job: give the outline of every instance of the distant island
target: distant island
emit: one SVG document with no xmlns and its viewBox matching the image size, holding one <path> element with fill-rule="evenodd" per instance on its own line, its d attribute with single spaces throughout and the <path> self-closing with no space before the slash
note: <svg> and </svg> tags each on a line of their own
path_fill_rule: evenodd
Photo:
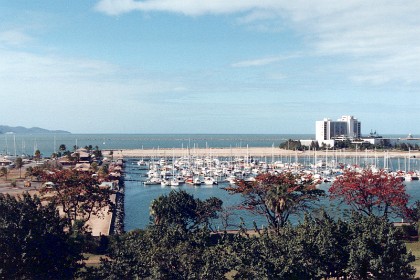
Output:
<svg viewBox="0 0 420 280">
<path fill-rule="evenodd" d="M 13 127 L 8 126 L 4 125 L 0 125 L 0 134 L 7 134 L 11 133 L 16 134 L 44 134 L 48 133 L 65 134 L 70 134 L 70 132 L 62 130 L 49 130 L 37 127 L 27 128 L 21 126 Z"/>
</svg>

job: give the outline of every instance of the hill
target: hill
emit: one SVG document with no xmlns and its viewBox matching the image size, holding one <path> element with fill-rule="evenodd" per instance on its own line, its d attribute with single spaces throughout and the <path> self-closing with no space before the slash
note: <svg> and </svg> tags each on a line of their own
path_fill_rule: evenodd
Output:
<svg viewBox="0 0 420 280">
<path fill-rule="evenodd" d="M 10 133 L 23 134 L 44 134 L 48 133 L 65 134 L 70 134 L 70 132 L 62 130 L 49 130 L 37 127 L 27 128 L 21 126 L 13 127 L 8 126 L 4 125 L 0 125 L 0 134 Z"/>
</svg>

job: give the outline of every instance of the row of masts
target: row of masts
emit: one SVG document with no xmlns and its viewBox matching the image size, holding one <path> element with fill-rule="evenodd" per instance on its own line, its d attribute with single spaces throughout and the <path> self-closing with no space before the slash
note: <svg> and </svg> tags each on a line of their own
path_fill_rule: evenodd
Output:
<svg viewBox="0 0 420 280">
<path fill-rule="evenodd" d="M 369 168 L 373 170 L 385 169 L 390 172 L 395 171 L 396 176 L 405 176 L 405 174 L 411 172 L 414 178 L 420 173 L 418 163 L 418 159 L 409 157 L 399 158 L 390 158 L 388 153 L 385 153 L 382 159 L 378 156 L 370 157 L 366 153 L 364 159 L 361 157 L 351 157 L 345 156 L 339 151 L 329 154 L 326 151 L 325 155 L 317 157 L 317 150 L 303 156 L 296 151 L 294 155 L 271 157 L 271 163 L 269 157 L 265 156 L 258 157 L 252 156 L 248 153 L 244 156 L 219 157 L 211 156 L 200 156 L 194 155 L 194 152 L 187 150 L 185 155 L 176 159 L 174 155 L 171 157 L 153 157 L 143 158 L 139 160 L 138 165 L 149 169 L 147 184 L 159 183 L 163 180 L 167 186 L 166 180 L 178 178 L 178 183 L 191 182 L 196 182 L 197 178 L 201 178 L 201 183 L 197 183 L 197 185 L 203 184 L 206 178 L 212 178 L 216 182 L 233 182 L 237 179 L 253 180 L 258 174 L 265 173 L 280 173 L 285 171 L 310 174 L 319 179 L 329 181 L 328 177 L 336 174 L 340 174 L 344 168 L 355 168 L 364 169 Z M 401 171 L 400 159 L 404 160 L 405 171 Z M 398 170 L 395 165 L 395 159 L 398 164 Z M 413 170 L 410 168 L 418 168 Z"/>
</svg>

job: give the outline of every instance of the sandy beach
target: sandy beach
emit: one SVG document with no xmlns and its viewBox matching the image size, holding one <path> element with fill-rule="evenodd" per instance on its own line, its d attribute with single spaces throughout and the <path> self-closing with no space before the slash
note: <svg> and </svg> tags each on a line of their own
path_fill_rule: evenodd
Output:
<svg viewBox="0 0 420 280">
<path fill-rule="evenodd" d="M 255 157 L 273 157 L 277 158 L 284 157 L 301 157 L 312 156 L 323 157 L 336 155 L 340 157 L 383 157 L 385 156 L 393 158 L 404 157 L 418 158 L 420 155 L 420 151 L 412 151 L 408 152 L 400 151 L 386 151 L 364 150 L 360 151 L 350 150 L 344 150 L 312 151 L 294 151 L 268 147 L 247 147 L 243 148 L 211 148 L 179 149 L 129 149 L 113 150 L 113 158 L 129 158 L 133 157 L 137 158 L 148 157 L 178 157 L 190 155 L 204 157 L 202 156 L 223 157 L 246 157 L 247 155 Z M 103 151 L 104 156 L 110 156 L 108 151 Z"/>
</svg>

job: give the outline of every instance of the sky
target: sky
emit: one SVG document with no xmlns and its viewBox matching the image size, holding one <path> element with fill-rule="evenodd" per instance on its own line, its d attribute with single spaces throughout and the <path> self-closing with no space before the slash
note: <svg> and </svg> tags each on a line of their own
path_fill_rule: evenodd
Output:
<svg viewBox="0 0 420 280">
<path fill-rule="evenodd" d="M 197 133 L 306 134 L 315 133 L 315 121 L 325 118 L 337 119 L 344 115 L 352 115 L 361 121 L 363 135 L 375 130 L 380 134 L 420 134 L 420 1 L 356 0 L 341 1 L 319 0 L 310 1 L 296 0 L 134 0 L 46 1 L 0 0 L 0 124 L 5 125 L 67 130 L 73 133 Z"/>
</svg>

